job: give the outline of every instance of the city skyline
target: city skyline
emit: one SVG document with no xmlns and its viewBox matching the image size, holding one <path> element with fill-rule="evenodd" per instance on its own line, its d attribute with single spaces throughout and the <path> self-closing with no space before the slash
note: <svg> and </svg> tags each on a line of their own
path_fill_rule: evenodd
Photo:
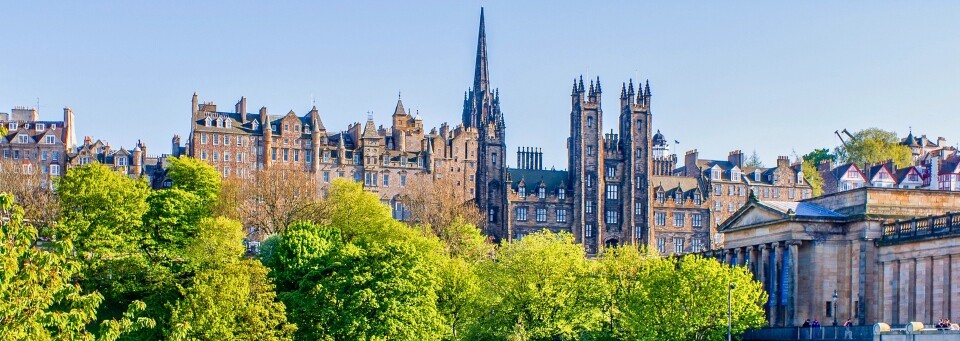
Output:
<svg viewBox="0 0 960 341">
<path fill-rule="evenodd" d="M 245 4 L 236 8 L 235 18 L 214 3 L 177 8 L 122 4 L 62 5 L 58 8 L 13 8 L 10 26 L 25 27 L 26 22 L 51 23 L 6 39 L 15 50 L 0 57 L 0 72 L 9 80 L 0 87 L 0 110 L 32 105 L 40 98 L 41 118 L 57 117 L 65 105 L 74 109 L 78 136 L 90 135 L 130 149 L 141 138 L 154 153 L 167 152 L 171 136 L 189 132 L 184 118 L 192 92 L 226 106 L 246 95 L 252 108 L 266 107 L 275 114 L 292 110 L 303 116 L 315 101 L 326 126 L 337 131 L 364 119 L 371 110 L 377 123 L 387 125 L 399 91 L 407 108 L 419 111 L 427 126 L 460 122 L 463 94 L 472 79 L 477 17 L 482 4 L 486 9 L 487 40 L 492 83 L 501 90 L 510 162 L 518 146 L 542 147 L 545 167 L 565 168 L 565 137 L 555 131 L 568 131 L 569 89 L 573 77 L 600 78 L 607 90 L 605 130 L 616 129 L 617 97 L 611 91 L 630 78 L 651 80 L 654 127 L 681 144 L 671 150 L 679 155 L 695 147 L 703 157 L 723 159 L 731 149 L 756 150 L 769 166 L 779 156 L 839 144 L 832 131 L 845 128 L 855 130 L 876 126 L 905 136 L 910 126 L 915 133 L 946 137 L 951 146 L 958 141 L 945 129 L 955 110 L 948 104 L 960 90 L 955 81 L 960 73 L 951 62 L 960 56 L 956 23 L 949 22 L 958 9 L 915 8 L 851 3 L 830 6 L 811 4 L 792 8 L 738 5 L 686 9 L 679 5 L 654 5 L 630 9 L 604 4 L 574 10 L 557 6 L 548 13 L 531 5 L 499 3 L 432 4 L 432 11 L 419 11 L 396 4 L 326 4 L 323 12 L 293 4 L 273 6 Z M 647 13 L 638 24 L 622 23 L 632 13 Z M 195 27 L 164 26 L 167 15 L 176 23 L 195 22 Z M 131 27 L 125 32 L 113 32 L 112 27 Z M 206 41 L 202 38 L 220 35 L 221 39 Z M 6 7 L 43 5 L 15 4 Z"/>
</svg>

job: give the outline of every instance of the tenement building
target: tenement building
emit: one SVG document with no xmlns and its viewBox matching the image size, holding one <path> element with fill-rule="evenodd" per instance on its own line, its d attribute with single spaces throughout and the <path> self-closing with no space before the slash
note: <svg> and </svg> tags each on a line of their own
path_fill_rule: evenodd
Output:
<svg viewBox="0 0 960 341">
<path fill-rule="evenodd" d="M 152 168 L 158 160 L 154 157 L 148 157 L 146 145 L 139 141 L 133 149 L 129 150 L 125 148 L 121 147 L 117 149 L 112 148 L 109 143 L 101 140 L 93 141 L 92 137 L 86 136 L 83 141 L 82 145 L 77 146 L 72 150 L 68 151 L 67 156 L 68 159 L 67 164 L 67 168 L 94 163 L 100 163 L 115 171 L 122 173 L 134 178 L 138 178 L 145 175 L 149 181 L 152 174 Z"/>
<path fill-rule="evenodd" d="M 770 326 L 799 326 L 805 319 L 819 317 L 825 324 L 842 323 L 848 318 L 863 326 L 882 321 L 891 324 L 902 324 L 912 321 L 928 322 L 960 315 L 960 215 L 953 212 L 960 210 L 960 193 L 943 191 L 871 187 L 855 189 L 799 201 L 763 200 L 754 196 L 719 227 L 725 239 L 724 249 L 710 252 L 729 264 L 747 267 L 770 296 L 765 308 Z"/>
<path fill-rule="evenodd" d="M 0 113 L 0 126 L 6 129 L 7 134 L 0 137 L 0 148 L 3 164 L 12 165 L 22 172 L 37 172 L 54 176 L 61 176 L 67 167 L 67 151 L 73 149 L 76 142 L 73 123 L 73 111 L 69 108 L 63 108 L 63 119 L 59 121 L 40 120 L 38 110 L 34 108 L 18 107 L 13 109 L 11 113 Z"/>
</svg>

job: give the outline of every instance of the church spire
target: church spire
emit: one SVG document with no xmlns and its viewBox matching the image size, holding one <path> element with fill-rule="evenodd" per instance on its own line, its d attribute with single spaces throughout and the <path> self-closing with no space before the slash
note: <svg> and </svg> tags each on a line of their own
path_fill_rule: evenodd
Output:
<svg viewBox="0 0 960 341">
<path fill-rule="evenodd" d="M 481 6 L 481 11 L 479 29 L 478 38 L 477 53 L 475 71 L 474 90 L 481 93 L 489 91 L 489 78 L 487 61 L 485 33 L 484 16 L 483 8 Z"/>
</svg>

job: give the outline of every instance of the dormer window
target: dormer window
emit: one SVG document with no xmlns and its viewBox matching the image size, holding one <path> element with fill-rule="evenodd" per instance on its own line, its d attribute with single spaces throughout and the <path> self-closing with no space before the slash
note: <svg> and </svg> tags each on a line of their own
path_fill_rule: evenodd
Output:
<svg viewBox="0 0 960 341">
<path fill-rule="evenodd" d="M 204 122 L 205 122 L 204 126 L 211 126 L 212 122 L 212 119 L 210 117 L 206 117 Z"/>
<path fill-rule="evenodd" d="M 565 199 L 565 189 L 561 188 L 557 191 L 558 199 L 562 200 Z"/>
<path fill-rule="evenodd" d="M 755 172 L 754 170 L 754 181 L 756 182 L 760 182 L 761 180 L 761 175 L 762 177 L 760 170 L 756 170 Z"/>
<path fill-rule="evenodd" d="M 538 188 L 538 198 L 540 199 L 544 199 L 545 197 L 545 187 L 542 186 Z"/>
<path fill-rule="evenodd" d="M 225 127 L 228 128 L 232 128 L 232 121 L 231 119 L 227 119 L 226 121 L 225 119 Z"/>
<path fill-rule="evenodd" d="M 47 135 L 46 137 L 45 135 L 45 144 L 55 144 L 56 142 L 55 136 L 51 135 Z"/>
<path fill-rule="evenodd" d="M 310 131 L 310 127 L 309 124 L 305 124 L 304 127 L 304 133 L 305 133 Z"/>
<path fill-rule="evenodd" d="M 740 180 L 741 175 L 739 170 L 735 168 L 731 170 L 731 181 L 737 182 L 741 181 Z"/>
<path fill-rule="evenodd" d="M 127 162 L 125 161 L 127 161 L 125 157 L 117 157 L 116 162 L 117 166 L 126 166 Z"/>
<path fill-rule="evenodd" d="M 39 131 L 41 131 L 45 130 L 45 124 L 41 123 L 37 123 L 35 126 L 35 129 Z"/>
<path fill-rule="evenodd" d="M 21 134 L 17 136 L 17 142 L 23 144 L 27 144 L 29 140 L 29 138 L 28 136 L 24 134 Z"/>
<path fill-rule="evenodd" d="M 14 130 L 18 129 L 18 123 L 16 122 L 10 122 L 9 125 L 9 130 Z"/>
<path fill-rule="evenodd" d="M 804 175 L 802 171 L 801 171 L 797 173 L 797 183 L 800 184 L 804 184 Z"/>
<path fill-rule="evenodd" d="M 721 172 L 719 168 L 714 168 L 712 169 L 711 170 L 711 179 L 714 180 L 721 180 Z"/>
<path fill-rule="evenodd" d="M 524 197 L 526 193 L 525 190 L 525 186 L 521 185 L 518 188 L 518 194 L 520 197 Z"/>
<path fill-rule="evenodd" d="M 679 189 L 675 194 L 675 203 L 679 205 L 682 204 L 683 200 L 683 196 L 681 191 L 680 193 Z"/>
<path fill-rule="evenodd" d="M 223 118 L 222 117 L 217 119 L 217 127 L 221 127 L 221 128 L 225 126 Z"/>
<path fill-rule="evenodd" d="M 254 130 L 258 129 L 259 125 L 257 121 L 253 121 L 252 123 L 252 127 Z"/>
<path fill-rule="evenodd" d="M 664 203 L 665 199 L 664 193 L 661 191 L 656 193 L 656 201 L 661 204 Z"/>
<path fill-rule="evenodd" d="M 699 205 L 702 203 L 702 196 L 699 192 L 695 192 L 697 193 L 694 193 L 694 204 Z"/>
</svg>

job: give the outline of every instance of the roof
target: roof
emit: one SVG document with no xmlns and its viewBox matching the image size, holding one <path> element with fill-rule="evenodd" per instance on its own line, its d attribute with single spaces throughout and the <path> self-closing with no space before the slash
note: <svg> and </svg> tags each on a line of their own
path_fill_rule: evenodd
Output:
<svg viewBox="0 0 960 341">
<path fill-rule="evenodd" d="M 679 186 L 685 192 L 700 188 L 700 183 L 698 178 L 685 176 L 652 176 L 648 179 L 650 184 L 655 189 L 660 186 L 665 192 L 675 189 Z"/>
<path fill-rule="evenodd" d="M 757 201 L 758 204 L 785 214 L 790 214 L 801 217 L 822 218 L 843 218 L 845 216 L 836 212 L 813 203 L 805 202 L 775 201 Z"/>
<path fill-rule="evenodd" d="M 512 181 L 512 189 L 516 190 L 521 182 L 528 188 L 537 188 L 541 183 L 545 186 L 547 193 L 555 193 L 557 189 L 566 187 L 566 182 L 568 175 L 568 171 L 549 170 L 527 169 L 507 168 L 508 178 Z"/>
</svg>

